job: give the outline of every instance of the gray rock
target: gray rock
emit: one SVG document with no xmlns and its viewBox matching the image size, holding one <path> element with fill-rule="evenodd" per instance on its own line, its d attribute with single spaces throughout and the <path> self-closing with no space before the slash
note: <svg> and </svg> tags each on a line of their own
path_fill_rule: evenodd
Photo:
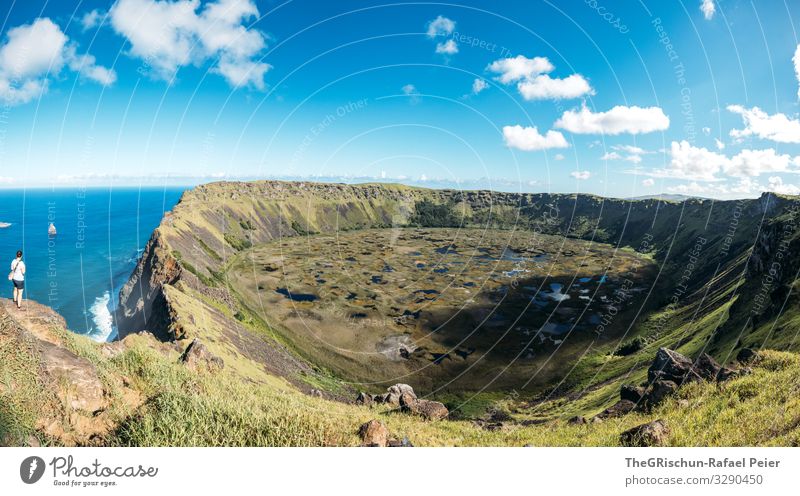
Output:
<svg viewBox="0 0 800 496">
<path fill-rule="evenodd" d="M 189 368 L 196 371 L 201 370 L 206 370 L 210 372 L 215 372 L 224 368 L 224 361 L 220 358 L 210 352 L 205 345 L 201 343 L 199 339 L 195 338 L 187 347 L 181 356 L 179 360 Z"/>
<path fill-rule="evenodd" d="M 670 430 L 665 422 L 661 419 L 637 426 L 624 432 L 620 436 L 620 442 L 623 446 L 636 447 L 664 446 L 667 442 Z"/>
</svg>

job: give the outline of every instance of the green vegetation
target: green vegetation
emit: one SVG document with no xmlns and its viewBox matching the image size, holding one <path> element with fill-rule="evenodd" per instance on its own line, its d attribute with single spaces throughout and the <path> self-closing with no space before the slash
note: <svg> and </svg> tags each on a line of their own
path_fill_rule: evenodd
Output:
<svg viewBox="0 0 800 496">
<path fill-rule="evenodd" d="M 414 215 L 409 219 L 409 223 L 416 226 L 436 228 L 451 227 L 457 227 L 462 224 L 458 216 L 454 211 L 454 207 L 453 203 L 439 204 L 426 199 L 421 201 L 416 202 Z"/>
</svg>

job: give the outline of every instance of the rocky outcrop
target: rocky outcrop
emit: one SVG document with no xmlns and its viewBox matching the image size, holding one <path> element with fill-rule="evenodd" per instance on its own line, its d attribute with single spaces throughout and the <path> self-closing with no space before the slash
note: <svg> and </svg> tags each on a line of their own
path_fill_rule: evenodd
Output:
<svg viewBox="0 0 800 496">
<path fill-rule="evenodd" d="M 383 423 L 377 420 L 370 420 L 370 421 L 362 425 L 359 430 L 359 435 L 362 440 L 362 446 L 371 447 L 386 447 L 388 443 L 390 435 L 388 430 Z"/>
<path fill-rule="evenodd" d="M 632 411 L 650 411 L 668 398 L 676 393 L 682 384 L 693 381 L 710 381 L 723 382 L 750 372 L 745 368 L 736 370 L 729 367 L 722 366 L 710 355 L 703 353 L 694 361 L 675 351 L 665 348 L 660 348 L 648 370 L 648 382 L 638 386 L 623 384 L 620 389 L 620 401 L 595 417 L 600 419 L 624 415 Z M 743 352 L 743 358 L 752 358 L 751 352 Z"/>
<path fill-rule="evenodd" d="M 400 398 L 400 403 L 401 411 L 420 416 L 428 420 L 442 420 L 448 418 L 449 412 L 444 404 L 440 402 L 429 400 L 416 398 L 413 394 L 403 393 Z"/>
<path fill-rule="evenodd" d="M 220 358 L 213 354 L 201 343 L 199 339 L 195 338 L 187 347 L 181 356 L 179 360 L 189 368 L 196 371 L 201 370 L 212 372 L 216 372 L 224 368 L 224 361 Z"/>
<path fill-rule="evenodd" d="M 663 446 L 667 443 L 670 432 L 670 429 L 664 421 L 659 419 L 648 423 L 637 426 L 624 432 L 620 436 L 620 445 L 631 447 L 646 447 Z"/>
</svg>

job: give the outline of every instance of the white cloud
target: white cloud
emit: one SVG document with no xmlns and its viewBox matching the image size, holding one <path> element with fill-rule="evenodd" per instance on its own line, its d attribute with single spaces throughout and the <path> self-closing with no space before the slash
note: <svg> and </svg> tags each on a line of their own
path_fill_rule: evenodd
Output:
<svg viewBox="0 0 800 496">
<path fill-rule="evenodd" d="M 638 164 L 642 162 L 642 159 L 640 155 L 629 155 L 624 158 L 624 160 L 635 164 Z"/>
<path fill-rule="evenodd" d="M 647 178 L 643 180 L 642 180 L 641 184 L 645 187 L 651 187 L 655 184 L 655 180 L 651 178 Z"/>
<path fill-rule="evenodd" d="M 772 191 L 776 193 L 788 195 L 800 195 L 800 187 L 792 184 L 787 184 L 783 183 L 782 177 L 774 176 L 769 178 L 769 184 L 767 188 L 768 191 Z"/>
<path fill-rule="evenodd" d="M 84 15 L 81 19 L 81 24 L 84 31 L 94 28 L 100 25 L 103 19 L 106 14 L 98 9 L 94 9 Z"/>
<path fill-rule="evenodd" d="M 591 172 L 589 171 L 574 171 L 570 173 L 570 176 L 578 180 L 586 180 L 590 178 L 591 176 Z"/>
<path fill-rule="evenodd" d="M 562 78 L 552 78 L 547 74 L 556 69 L 546 57 L 538 57 L 530 58 L 520 55 L 515 57 L 496 60 L 487 67 L 489 71 L 499 74 L 496 79 L 504 84 L 518 83 L 517 87 L 520 94 L 525 100 L 564 99 L 570 99 L 595 93 L 586 79 L 581 74 L 575 74 Z"/>
<path fill-rule="evenodd" d="M 716 174 L 722 170 L 728 163 L 727 157 L 703 148 L 695 147 L 685 140 L 680 142 L 672 142 L 670 151 L 671 159 L 669 173 L 672 177 L 705 181 L 712 181 L 716 180 Z"/>
<path fill-rule="evenodd" d="M 747 109 L 739 105 L 731 105 L 726 108 L 731 112 L 742 116 L 745 128 L 740 130 L 734 129 L 730 131 L 730 136 L 739 141 L 749 137 L 756 137 L 781 143 L 800 143 L 800 121 L 792 119 L 781 113 L 770 115 L 758 108 Z"/>
<path fill-rule="evenodd" d="M 611 160 L 621 160 L 622 156 L 618 153 L 614 151 L 615 152 L 606 152 L 602 157 L 601 155 L 600 160 L 606 161 Z"/>
<path fill-rule="evenodd" d="M 436 48 L 436 53 L 441 54 L 452 55 L 458 53 L 459 49 L 455 41 L 450 39 L 443 43 L 437 43 Z"/>
<path fill-rule="evenodd" d="M 514 82 L 525 79 L 530 79 L 540 74 L 552 72 L 555 68 L 546 57 L 535 57 L 531 59 L 521 55 L 516 57 L 497 60 L 490 64 L 487 69 L 492 72 L 500 74 L 497 80 L 504 84 L 508 84 Z"/>
<path fill-rule="evenodd" d="M 718 174 L 723 173 L 731 177 L 737 177 L 741 178 L 754 177 L 767 173 L 784 172 L 800 172 L 800 158 L 793 158 L 787 154 L 780 155 L 774 149 L 752 150 L 746 149 L 731 157 L 699 147 L 695 147 L 686 141 L 672 142 L 670 151 L 671 161 L 667 170 L 656 170 L 654 175 L 660 177 L 668 177 L 698 181 L 718 181 L 722 179 Z"/>
<path fill-rule="evenodd" d="M 557 161 L 561 161 L 565 160 L 565 156 L 563 154 L 559 153 L 555 155 L 554 158 Z"/>
<path fill-rule="evenodd" d="M 266 46 L 266 38 L 260 31 L 246 28 L 245 21 L 258 17 L 259 12 L 253 0 L 218 0 L 201 4 L 196 0 L 180 0 L 173 2 L 153 0 L 118 0 L 110 10 L 111 24 L 116 32 L 125 37 L 131 44 L 130 55 L 142 59 L 147 67 L 154 76 L 171 81 L 179 69 L 188 65 L 200 65 L 210 60 L 219 60 L 212 71 L 223 76 L 232 87 L 250 86 L 258 89 L 265 89 L 264 76 L 271 66 L 257 59 Z"/>
<path fill-rule="evenodd" d="M 439 36 L 446 36 L 451 34 L 455 28 L 455 22 L 448 18 L 439 15 L 437 18 L 427 24 L 427 35 L 432 38 Z"/>
<path fill-rule="evenodd" d="M 5 43 L 0 46 L 0 100 L 10 105 L 23 104 L 44 93 L 48 89 L 50 77 L 58 77 L 64 67 L 78 73 L 82 77 L 107 85 L 117 80 L 114 71 L 97 65 L 94 57 L 90 55 L 78 55 L 76 46 L 63 32 L 60 27 L 47 18 L 40 18 L 29 24 L 9 29 Z"/>
<path fill-rule="evenodd" d="M 670 120 L 659 107 L 653 107 L 643 108 L 635 106 L 631 107 L 617 106 L 606 112 L 594 113 L 584 105 L 580 111 L 566 111 L 556 123 L 555 127 L 567 130 L 576 134 L 600 134 L 615 135 L 624 133 L 635 134 L 666 130 L 669 126 Z"/>
<path fill-rule="evenodd" d="M 725 144 L 720 140 L 715 138 L 715 144 L 718 150 L 720 150 L 720 151 L 725 149 Z"/>
<path fill-rule="evenodd" d="M 532 151 L 559 148 L 565 148 L 570 147 L 562 134 L 556 131 L 550 130 L 544 135 L 540 134 L 537 127 L 524 127 L 518 125 L 514 126 L 504 126 L 503 133 L 506 145 L 511 148 L 514 148 L 525 151 Z"/>
<path fill-rule="evenodd" d="M 792 60 L 794 65 L 795 72 L 799 85 L 800 83 L 800 44 L 798 44 L 794 56 Z M 800 99 L 800 87 L 798 87 L 798 99 Z"/>
<path fill-rule="evenodd" d="M 716 12 L 716 8 L 714 0 L 702 0 L 701 2 L 700 9 L 704 16 L 706 20 L 711 20 Z"/>
<path fill-rule="evenodd" d="M 401 89 L 404 94 L 409 96 L 418 94 L 416 87 L 412 84 L 405 84 Z"/>
<path fill-rule="evenodd" d="M 778 155 L 774 149 L 756 150 L 747 150 L 742 151 L 727 162 L 724 167 L 724 172 L 733 176 L 758 176 L 763 173 L 778 172 L 787 172 L 793 159 L 788 155 Z"/>
<path fill-rule="evenodd" d="M 703 134 L 707 136 L 709 136 L 711 132 L 711 128 L 707 127 L 703 127 L 702 130 Z"/>
<path fill-rule="evenodd" d="M 472 87 L 472 93 L 476 95 L 484 90 L 488 88 L 488 83 L 484 80 L 480 78 L 476 78 L 473 82 Z"/>
<path fill-rule="evenodd" d="M 518 85 L 518 90 L 525 100 L 562 99 L 568 99 L 577 98 L 581 96 L 594 93 L 587 80 L 579 74 L 574 74 L 562 79 L 556 79 L 552 78 L 548 75 L 539 75 L 532 79 L 520 82 Z"/>
<path fill-rule="evenodd" d="M 652 153 L 639 147 L 628 145 L 613 145 L 611 148 L 615 150 L 625 152 L 634 155 L 641 155 L 645 154 Z"/>
</svg>

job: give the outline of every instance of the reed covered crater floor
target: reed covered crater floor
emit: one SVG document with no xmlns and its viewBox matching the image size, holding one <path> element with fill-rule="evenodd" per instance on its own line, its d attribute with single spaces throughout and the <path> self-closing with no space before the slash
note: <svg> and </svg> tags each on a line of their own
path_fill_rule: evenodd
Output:
<svg viewBox="0 0 800 496">
<path fill-rule="evenodd" d="M 570 365 L 592 345 L 622 340 L 633 319 L 646 308 L 657 268 L 651 259 L 633 251 L 604 244 L 525 231 L 441 228 L 398 228 L 361 230 L 285 238 L 242 251 L 227 265 L 226 278 L 248 310 L 278 332 L 297 352 L 346 380 L 377 385 L 400 380 L 413 383 L 421 390 L 433 391 L 533 389 L 559 381 Z"/>
</svg>

